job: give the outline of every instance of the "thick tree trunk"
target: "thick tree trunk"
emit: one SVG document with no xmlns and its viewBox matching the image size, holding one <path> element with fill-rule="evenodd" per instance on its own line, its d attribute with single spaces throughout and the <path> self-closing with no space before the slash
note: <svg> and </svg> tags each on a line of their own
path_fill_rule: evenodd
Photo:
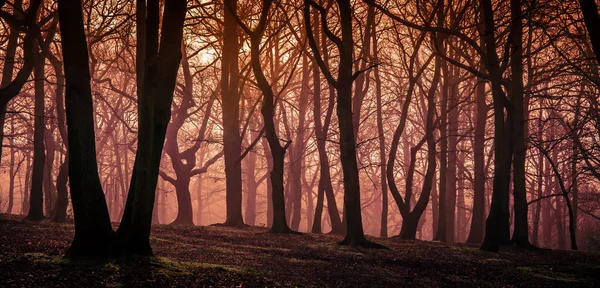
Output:
<svg viewBox="0 0 600 288">
<path fill-rule="evenodd" d="M 337 95 L 337 102 L 336 113 L 338 117 L 338 123 L 340 134 L 340 156 L 343 174 L 344 192 L 344 205 L 346 228 L 347 235 L 340 244 L 344 245 L 368 247 L 382 247 L 379 245 L 366 240 L 364 234 L 362 222 L 359 175 L 357 162 L 356 145 L 353 124 L 352 94 L 353 78 L 352 68 L 354 44 L 353 40 L 352 17 L 352 7 L 349 0 L 338 0 L 338 4 L 340 17 L 341 33 L 342 33 L 339 60 L 339 67 L 337 85 L 336 89 Z"/>
<path fill-rule="evenodd" d="M 488 251 L 498 251 L 501 245 L 506 244 L 510 238 L 509 205 L 509 199 L 510 169 L 512 157 L 511 141 L 510 124 L 506 128 L 504 113 L 504 109 L 508 101 L 501 85 L 502 77 L 499 68 L 500 63 L 498 59 L 494 34 L 495 30 L 495 25 L 493 17 L 493 9 L 491 0 L 481 0 L 482 14 L 485 30 L 483 35 L 485 44 L 486 52 L 485 65 L 491 77 L 492 94 L 493 98 L 495 131 L 494 174 L 492 201 L 489 214 L 486 223 L 486 233 L 481 249 Z"/>
<path fill-rule="evenodd" d="M 586 25 L 591 44 L 598 63 L 600 65 L 600 17 L 598 13 L 598 8 L 595 0 L 579 0 L 580 5 L 584 20 L 585 25 Z"/>
<path fill-rule="evenodd" d="M 112 229 L 104 195 L 98 176 L 98 171 L 96 159 L 92 95 L 90 84 L 90 76 L 88 62 L 88 53 L 83 23 L 82 6 L 80 0 L 58 0 L 58 9 L 66 83 L 66 95 L 65 99 L 68 131 L 69 159 L 69 175 L 72 201 L 75 220 L 75 235 L 72 243 L 67 253 L 67 257 L 73 258 L 80 257 L 108 257 L 114 253 L 114 233 Z"/>
<path fill-rule="evenodd" d="M 190 178 L 183 175 L 179 175 L 175 184 L 176 195 L 178 207 L 177 218 L 170 224 L 183 225 L 194 225 L 193 218 L 193 213 L 191 197 L 189 188 Z"/>
</svg>

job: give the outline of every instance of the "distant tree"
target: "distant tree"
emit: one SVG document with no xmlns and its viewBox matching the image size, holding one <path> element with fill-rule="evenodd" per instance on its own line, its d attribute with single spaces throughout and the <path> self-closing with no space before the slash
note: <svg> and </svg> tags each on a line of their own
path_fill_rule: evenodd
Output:
<svg viewBox="0 0 600 288">
<path fill-rule="evenodd" d="M 44 219 L 43 206 L 43 194 L 44 168 L 46 159 L 45 150 L 45 108 L 45 92 L 44 88 L 45 68 L 45 57 L 38 51 L 36 51 L 36 59 L 34 67 L 34 77 L 35 81 L 34 88 L 35 99 L 34 118 L 34 153 L 32 179 L 30 198 L 30 208 L 26 220 L 37 221 Z M 47 197 L 45 201 L 50 201 Z"/>
</svg>

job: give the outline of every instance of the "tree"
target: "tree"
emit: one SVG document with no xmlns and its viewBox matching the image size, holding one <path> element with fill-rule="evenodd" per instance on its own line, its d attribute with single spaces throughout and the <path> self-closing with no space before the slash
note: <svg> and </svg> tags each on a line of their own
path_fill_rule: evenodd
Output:
<svg viewBox="0 0 600 288">
<path fill-rule="evenodd" d="M 147 9 L 142 0 L 137 2 L 137 9 L 146 9 L 146 33 L 145 38 L 143 91 L 139 98 L 139 118 L 138 143 L 146 143 L 138 146 L 129 192 L 122 221 L 117 232 L 122 242 L 126 254 L 151 255 L 152 251 L 149 242 L 156 187 L 158 179 L 161 157 L 168 125 L 171 117 L 171 106 L 180 63 L 182 57 L 181 46 L 183 35 L 183 28 L 187 7 L 187 2 L 183 0 L 169 1 L 165 3 L 159 48 L 159 1 L 154 0 L 147 3 Z"/>
<path fill-rule="evenodd" d="M 70 258 L 85 257 L 106 257 L 114 254 L 115 235 L 112 229 L 104 195 L 98 175 L 95 144 L 93 109 L 87 46 L 83 23 L 81 0 L 59 0 L 58 6 L 63 58 L 66 83 L 65 105 L 67 118 L 69 155 L 69 173 L 71 197 L 75 219 L 75 236 L 66 256 Z"/>
<path fill-rule="evenodd" d="M 44 139 L 45 135 L 45 107 L 44 103 L 45 99 L 44 82 L 45 74 L 44 76 L 45 57 L 40 53 L 36 51 L 36 59 L 34 67 L 35 89 L 34 128 L 34 153 L 33 166 L 32 181 L 30 197 L 30 208 L 26 220 L 37 221 L 44 219 L 43 206 L 43 191 L 44 167 L 46 159 L 45 150 L 45 143 Z"/>
<path fill-rule="evenodd" d="M 263 0 L 259 21 L 253 31 L 241 21 L 237 15 L 234 9 L 227 4 L 227 7 L 235 18 L 236 21 L 250 38 L 251 60 L 252 70 L 258 85 L 263 95 L 263 101 L 261 111 L 263 118 L 266 136 L 273 161 L 273 167 L 270 173 L 272 188 L 273 216 L 272 226 L 269 231 L 273 233 L 293 233 L 294 231 L 289 228 L 287 223 L 285 210 L 284 187 L 284 167 L 285 153 L 292 141 L 287 141 L 283 147 L 281 144 L 275 126 L 273 119 L 275 110 L 275 94 L 264 73 L 260 59 L 260 47 L 266 27 L 270 8 L 273 2 L 272 0 Z"/>
<path fill-rule="evenodd" d="M 330 83 L 328 86 L 329 95 L 326 108 L 324 112 L 326 117 L 322 120 L 321 98 L 322 94 L 320 70 L 319 65 L 314 57 L 311 57 L 312 62 L 313 84 L 313 113 L 315 130 L 315 134 L 319 159 L 319 177 L 317 201 L 313 225 L 311 233 L 321 233 L 321 222 L 324 200 L 326 197 L 329 217 L 332 229 L 330 233 L 335 234 L 344 234 L 345 230 L 342 223 L 337 206 L 337 202 L 333 191 L 330 168 L 330 162 L 326 151 L 327 135 L 330 127 L 335 101 L 335 89 Z M 326 42 L 326 37 L 320 37 L 322 33 L 316 33 L 314 36 L 317 49 L 322 49 L 324 66 L 328 66 L 329 60 L 329 53 Z M 313 21 L 315 29 L 319 32 L 319 15 L 313 12 Z M 321 39 L 321 45 L 318 44 Z"/>
<path fill-rule="evenodd" d="M 359 174 L 356 156 L 356 145 L 352 117 L 352 92 L 353 82 L 361 71 L 353 72 L 353 52 L 352 7 L 349 0 L 337 0 L 342 37 L 338 37 L 329 28 L 327 19 L 328 9 L 310 0 L 304 0 L 304 18 L 307 35 L 312 52 L 322 72 L 329 83 L 336 88 L 337 98 L 337 104 L 336 111 L 340 134 L 340 151 L 344 180 L 344 203 L 346 227 L 347 233 L 345 238 L 340 244 L 345 245 L 367 247 L 381 247 L 381 245 L 366 240 L 363 230 L 360 200 L 360 193 Z M 325 65 L 316 44 L 313 33 L 310 18 L 311 7 L 319 11 L 320 15 L 322 28 L 329 39 L 334 42 L 339 52 L 339 64 L 337 80 L 334 78 L 330 71 Z"/>
<path fill-rule="evenodd" d="M 526 190 L 525 167 L 526 158 L 525 131 L 526 122 L 525 115 L 527 108 L 524 103 L 523 72 L 522 23 L 521 0 L 511 0 L 511 35 L 510 39 L 512 52 L 510 61 L 512 76 L 512 86 L 510 90 L 512 108 L 509 113 L 513 111 L 514 115 L 512 120 L 514 124 L 512 141 L 514 148 L 513 173 L 514 215 L 514 230 L 512 242 L 519 247 L 527 248 L 531 246 L 529 240 L 528 217 L 528 210 Z"/>
<path fill-rule="evenodd" d="M 235 10 L 224 9 L 223 26 L 223 44 L 221 62 L 221 87 L 223 118 L 223 135 L 226 183 L 226 193 L 227 217 L 224 225 L 228 226 L 239 227 L 245 226 L 242 215 L 242 180 L 241 163 L 240 159 L 242 139 L 239 130 L 240 126 L 239 119 L 240 110 L 239 79 L 238 57 L 239 51 L 237 27 L 233 14 L 236 13 L 237 5 L 237 0 L 224 0 L 225 7 L 231 7 Z"/>
<path fill-rule="evenodd" d="M 483 22 L 484 24 L 484 32 L 483 36 L 485 45 L 486 55 L 484 62 L 489 73 L 492 90 L 494 113 L 494 134 L 495 138 L 494 177 L 494 186 L 491 205 L 490 212 L 486 221 L 486 231 L 484 241 L 481 247 L 482 250 L 493 251 L 498 251 L 500 246 L 508 242 L 510 235 L 508 192 L 510 183 L 510 169 L 513 151 L 511 145 L 510 121 L 505 125 L 504 108 L 508 105 L 508 101 L 502 87 L 502 76 L 500 72 L 500 62 L 497 54 L 494 33 L 496 29 L 493 16 L 493 10 L 491 0 L 481 0 Z"/>
</svg>

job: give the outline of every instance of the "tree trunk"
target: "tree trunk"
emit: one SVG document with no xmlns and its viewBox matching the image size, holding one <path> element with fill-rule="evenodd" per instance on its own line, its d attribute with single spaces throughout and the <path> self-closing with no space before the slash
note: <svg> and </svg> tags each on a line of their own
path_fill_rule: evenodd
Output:
<svg viewBox="0 0 600 288">
<path fill-rule="evenodd" d="M 7 89 L 11 83 L 13 75 L 16 51 L 19 38 L 19 31 L 11 27 L 6 46 L 4 61 L 4 65 L 2 71 L 2 76 L 0 84 L 0 89 Z M 2 161 L 2 154 L 4 134 L 4 127 L 6 116 L 6 111 L 9 101 L 19 92 L 13 93 L 10 95 L 6 95 L 0 94 L 0 164 Z M 21 9 L 22 5 L 22 0 L 15 0 L 13 4 L 15 9 Z M 33 68 L 30 63 L 26 77 L 28 78 Z M 31 13 L 37 14 L 37 10 Z M 24 45 L 25 51 L 27 51 L 26 47 Z M 30 47 L 32 41 L 30 39 Z M 23 79 L 23 82 L 28 79 Z M 17 89 L 20 91 L 20 87 Z M 30 56 L 30 61 L 32 60 Z"/>
<path fill-rule="evenodd" d="M 304 141 L 306 116 L 308 103 L 308 89 L 310 73 L 308 61 L 308 57 L 303 52 L 302 61 L 302 85 L 300 93 L 298 111 L 298 125 L 294 142 L 293 148 L 290 152 L 292 161 L 290 166 L 292 172 L 291 183 L 293 202 L 293 212 L 291 220 L 291 229 L 298 231 L 301 219 L 302 201 L 302 184 L 301 180 L 302 172 L 302 159 L 304 155 L 305 142 Z"/>
<path fill-rule="evenodd" d="M 444 85 L 449 85 L 448 108 L 447 136 L 448 140 L 447 157 L 447 168 L 446 172 L 447 176 L 446 181 L 446 212 L 445 220 L 446 222 L 446 242 L 451 243 L 455 243 L 456 221 L 456 209 L 457 187 L 457 170 L 458 118 L 458 98 L 457 83 L 455 83 L 454 77 L 450 71 L 451 69 L 447 68 L 448 74 L 450 75 L 445 75 Z"/>
<path fill-rule="evenodd" d="M 473 209 L 470 232 L 466 243 L 474 243 L 478 244 L 483 243 L 485 227 L 485 184 L 486 180 L 485 165 L 485 133 L 488 109 L 486 102 L 486 97 L 484 79 L 477 78 L 476 97 L 476 123 L 474 139 L 474 188 Z"/>
<path fill-rule="evenodd" d="M 194 225 L 193 218 L 193 213 L 191 197 L 189 189 L 190 178 L 180 174 L 177 178 L 175 185 L 176 194 L 178 207 L 176 219 L 170 224 L 181 225 Z"/>
<path fill-rule="evenodd" d="M 513 179 L 514 213 L 514 230 L 512 242 L 519 247 L 526 248 L 530 247 L 528 225 L 528 208 L 526 191 L 525 166 L 526 157 L 525 130 L 526 120 L 524 116 L 526 112 L 524 107 L 523 68 L 522 33 L 521 0 L 511 0 L 511 36 L 509 41 L 511 42 L 511 59 L 510 59 L 512 75 L 511 99 L 512 109 L 514 121 L 513 135 L 512 139 L 514 148 Z"/>
<path fill-rule="evenodd" d="M 238 92 L 239 80 L 238 75 L 238 56 L 239 50 L 237 30 L 237 25 L 232 13 L 236 13 L 237 0 L 226 0 L 224 16 L 223 49 L 221 76 L 221 84 L 223 119 L 223 130 L 224 152 L 226 183 L 226 217 L 225 226 L 240 227 L 244 226 L 242 214 L 242 175 L 240 158 L 242 141 L 239 130 L 240 126 L 239 120 L 240 100 L 240 96 Z M 226 7 L 233 9 L 232 11 Z"/>
<path fill-rule="evenodd" d="M 145 42 L 146 46 L 145 55 L 144 86 L 139 105 L 139 116 L 138 143 L 148 143 L 144 145 L 138 145 L 131 182 L 130 189 L 122 221 L 118 231 L 119 236 L 122 241 L 125 254 L 151 255 L 152 251 L 149 242 L 152 217 L 161 158 L 167 129 L 171 116 L 171 108 L 176 81 L 182 55 L 181 47 L 187 2 L 182 0 L 165 2 L 159 51 L 158 46 L 159 5 L 157 1 L 149 1 L 147 12 L 147 27 Z"/>
<path fill-rule="evenodd" d="M 257 194 L 258 184 L 256 180 L 256 164 L 257 160 L 256 154 L 251 152 L 246 157 L 246 169 L 245 167 L 246 175 L 246 183 L 247 191 L 245 215 L 246 224 L 252 226 L 256 225 L 256 208 Z M 258 133 L 252 132 L 251 134 L 253 139 L 258 136 Z"/>
<path fill-rule="evenodd" d="M 600 64 L 600 30 L 598 29 L 600 26 L 600 17 L 598 13 L 598 8 L 595 0 L 579 0 L 580 5 L 584 20 L 592 46 L 598 64 Z"/>
<path fill-rule="evenodd" d="M 30 196 L 30 208 L 26 220 L 33 221 L 39 221 L 44 219 L 43 206 L 43 186 L 45 159 L 44 131 L 45 127 L 44 115 L 45 111 L 44 104 L 45 99 L 44 82 L 44 66 L 45 58 L 41 54 L 37 53 L 36 61 L 34 69 L 35 86 L 34 129 L 34 149 L 32 182 Z M 46 201 L 50 200 L 46 197 Z"/>
<path fill-rule="evenodd" d="M 493 17 L 493 9 L 491 0 L 481 0 L 482 14 L 485 30 L 483 34 L 486 52 L 485 65 L 491 77 L 491 81 L 494 111 L 495 134 L 494 169 L 494 185 L 490 212 L 486 221 L 486 233 L 481 249 L 488 251 L 498 251 L 501 245 L 506 244 L 510 238 L 509 205 L 508 198 L 510 179 L 510 169 L 512 157 L 512 153 L 509 129 L 505 125 L 504 109 L 508 101 L 502 87 L 502 76 L 499 69 L 499 63 L 494 35 L 495 29 L 495 25 Z"/>
<path fill-rule="evenodd" d="M 7 214 L 12 214 L 14 205 L 15 181 L 19 168 L 15 169 L 15 155 L 14 140 L 14 136 L 9 139 L 10 150 L 9 177 L 9 196 L 7 208 Z M 15 122 L 11 121 L 11 134 L 14 134 L 14 123 Z M 2 146 L 1 144 L 0 142 L 0 146 Z M 19 166 L 20 168 L 20 163 Z"/>
<path fill-rule="evenodd" d="M 261 20 L 255 32 L 251 35 L 251 60 L 253 73 L 260 89 L 263 95 L 263 101 L 261 111 L 263 118 L 266 136 L 273 160 L 273 168 L 270 174 L 272 189 L 273 217 L 272 226 L 269 231 L 272 233 L 289 233 L 293 232 L 288 226 L 286 218 L 286 212 L 284 190 L 284 168 L 285 154 L 290 142 L 287 142 L 286 146 L 281 146 L 273 118 L 275 114 L 274 95 L 271 85 L 266 78 L 263 71 L 260 59 L 260 52 L 259 47 L 265 30 L 266 20 L 272 1 L 264 0 L 261 15 Z"/>
<path fill-rule="evenodd" d="M 75 220 L 75 236 L 67 254 L 68 258 L 85 257 L 106 257 L 113 254 L 114 234 L 112 229 L 104 195 L 98 175 L 95 146 L 93 107 L 88 60 L 88 52 L 84 29 L 81 0 L 58 0 L 58 10 L 66 84 L 66 94 L 65 99 L 68 131 L 69 161 L 69 175 L 72 201 Z"/>
<path fill-rule="evenodd" d="M 382 88 L 380 76 L 379 67 L 375 67 L 374 72 L 376 91 L 377 126 L 379 147 L 380 183 L 381 191 L 382 207 L 381 212 L 380 237 L 384 238 L 388 238 L 388 201 L 389 203 L 388 196 L 386 176 L 386 168 L 385 135 L 383 125 Z M 373 50 L 375 61 L 378 62 L 378 40 L 376 30 L 376 25 L 373 25 Z M 434 217 L 438 215 L 434 215 Z"/>
<path fill-rule="evenodd" d="M 441 88 L 441 106 L 439 131 L 440 133 L 440 164 L 439 173 L 440 177 L 439 186 L 439 212 L 438 229 L 434 240 L 445 242 L 447 241 L 447 206 L 448 208 L 447 199 L 447 186 L 448 164 L 448 135 L 447 131 L 448 117 L 448 85 L 446 82 L 447 77 L 445 77 L 444 82 Z M 442 69 L 446 75 L 448 69 L 446 64 L 442 63 Z"/>
<path fill-rule="evenodd" d="M 460 153 L 458 157 L 459 168 L 457 186 L 457 195 L 456 232 L 456 242 L 462 243 L 466 240 L 466 220 L 465 191 L 465 175 L 464 168 L 465 158 L 463 153 Z M 460 150 L 464 150 L 464 148 Z"/>
</svg>

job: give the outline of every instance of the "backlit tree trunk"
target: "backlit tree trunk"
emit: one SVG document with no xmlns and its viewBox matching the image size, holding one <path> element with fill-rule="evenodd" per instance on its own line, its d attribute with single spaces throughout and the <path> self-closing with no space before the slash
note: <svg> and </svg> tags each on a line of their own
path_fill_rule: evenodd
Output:
<svg viewBox="0 0 600 288">
<path fill-rule="evenodd" d="M 77 0 L 58 0 L 58 9 L 66 85 L 65 105 L 66 109 L 68 133 L 69 159 L 69 173 L 71 196 L 75 221 L 75 235 L 72 243 L 67 253 L 67 257 L 73 258 L 82 257 L 106 257 L 113 254 L 113 246 L 115 239 L 99 177 L 96 158 L 92 96 L 90 84 L 90 76 L 88 62 L 88 53 L 84 29 L 81 1 Z"/>
</svg>

